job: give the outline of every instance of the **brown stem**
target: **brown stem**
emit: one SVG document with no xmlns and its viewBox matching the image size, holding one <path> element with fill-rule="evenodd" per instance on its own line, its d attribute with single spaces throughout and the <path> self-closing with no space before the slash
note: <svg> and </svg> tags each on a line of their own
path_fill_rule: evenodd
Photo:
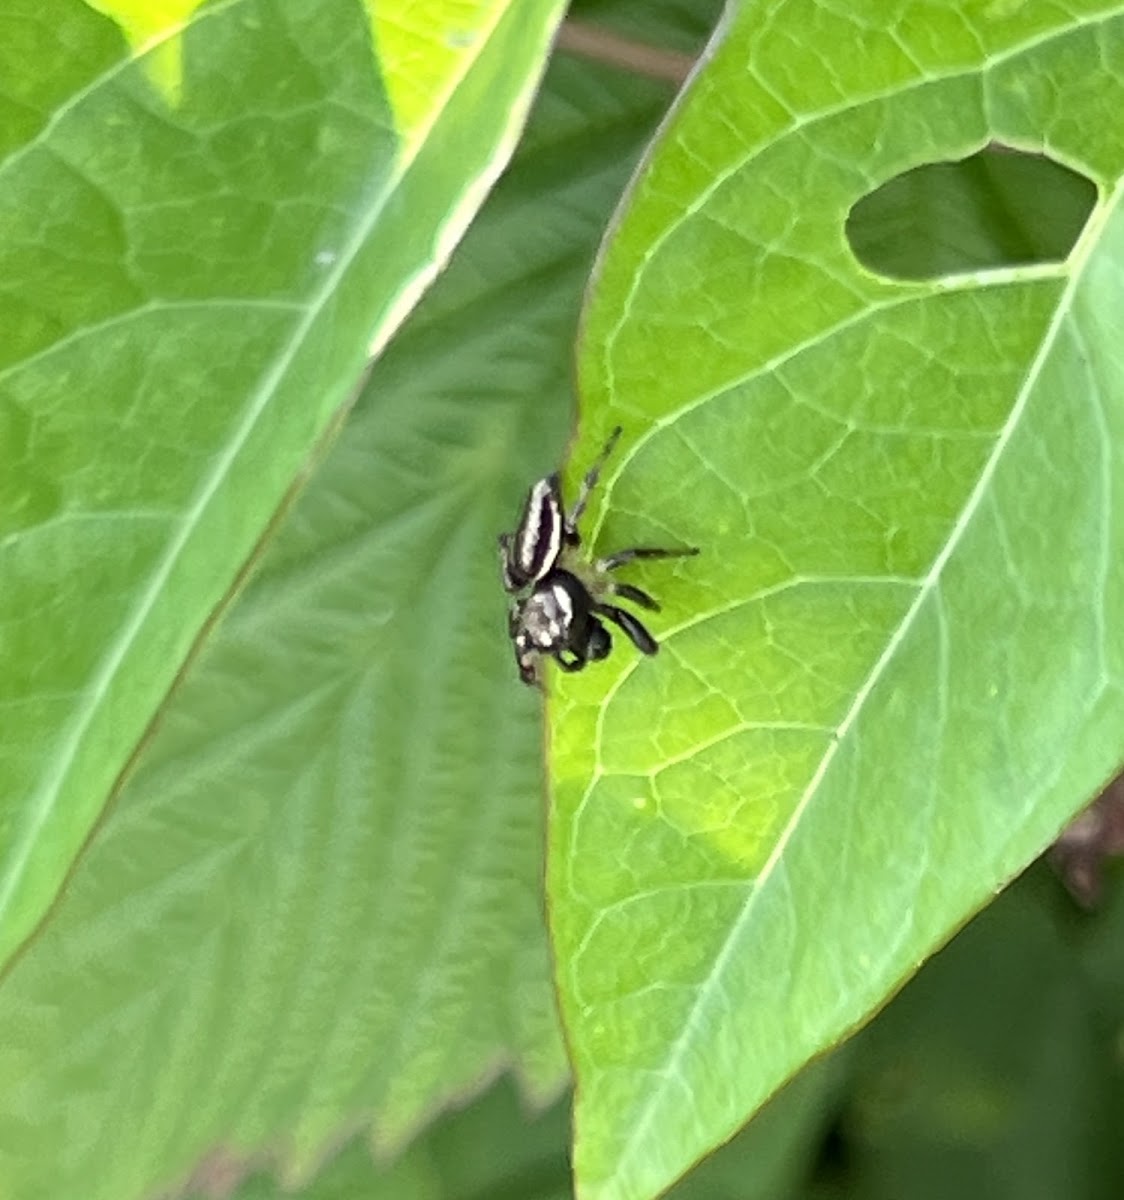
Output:
<svg viewBox="0 0 1124 1200">
<path fill-rule="evenodd" d="M 695 60 L 692 56 L 637 42 L 594 25 L 568 19 L 560 27 L 556 45 L 562 50 L 631 72 L 682 86 L 694 66 Z"/>
</svg>

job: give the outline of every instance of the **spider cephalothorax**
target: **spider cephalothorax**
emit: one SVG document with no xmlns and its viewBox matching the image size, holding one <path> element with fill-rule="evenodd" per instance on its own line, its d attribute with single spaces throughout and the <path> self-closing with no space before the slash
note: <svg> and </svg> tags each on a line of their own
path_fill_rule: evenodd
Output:
<svg viewBox="0 0 1124 1200">
<path fill-rule="evenodd" d="M 621 628 L 643 654 L 656 654 L 659 644 L 633 614 L 605 599 L 614 595 L 655 612 L 660 606 L 642 589 L 613 579 L 610 572 L 636 559 L 681 557 L 697 554 L 697 549 L 628 548 L 589 563 L 579 562 L 575 553 L 581 542 L 577 524 L 601 470 L 622 430 L 618 427 L 584 478 L 571 513 L 565 513 L 557 472 L 539 481 L 530 489 L 516 530 L 499 538 L 501 569 L 505 589 L 515 596 L 509 611 L 509 630 L 521 679 L 527 684 L 539 683 L 539 661 L 545 656 L 553 657 L 565 671 L 579 671 L 589 662 L 605 658 L 611 650 L 611 636 L 599 618 L 605 618 Z"/>
</svg>

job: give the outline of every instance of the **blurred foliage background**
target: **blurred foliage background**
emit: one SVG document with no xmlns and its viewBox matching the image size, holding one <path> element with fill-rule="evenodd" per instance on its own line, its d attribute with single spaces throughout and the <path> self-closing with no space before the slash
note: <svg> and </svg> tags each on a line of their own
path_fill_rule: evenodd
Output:
<svg viewBox="0 0 1124 1200">
<path fill-rule="evenodd" d="M 553 1004 L 542 905 L 542 720 L 536 699 L 513 688 L 493 546 L 528 483 L 563 460 L 574 421 L 573 348 L 595 250 L 634 169 L 721 13 L 718 0 L 576 0 L 520 149 L 448 268 L 374 369 L 351 415 L 211 640 L 190 667 L 127 786 L 109 809 L 45 923 L 0 981 L 0 1192 L 14 1200 L 136 1200 L 151 1195 L 322 1200 L 547 1200 L 571 1195 L 568 1073 Z M 1090 836 L 1076 835 L 1054 856 L 1072 890 L 1041 862 L 977 917 L 857 1036 L 799 1074 L 745 1130 L 673 1189 L 674 1200 L 850 1200 L 975 1196 L 998 1200 L 1109 1200 L 1124 1188 L 1124 887 L 1114 863 L 1120 822 L 1109 816 Z M 1059 258 L 1074 243 L 1092 203 L 1091 183 L 1056 164 L 996 146 L 962 163 L 927 168 L 892 181 L 853 210 L 847 233 L 864 263 L 902 279 Z M 380 737 L 402 755 L 371 755 Z"/>
</svg>

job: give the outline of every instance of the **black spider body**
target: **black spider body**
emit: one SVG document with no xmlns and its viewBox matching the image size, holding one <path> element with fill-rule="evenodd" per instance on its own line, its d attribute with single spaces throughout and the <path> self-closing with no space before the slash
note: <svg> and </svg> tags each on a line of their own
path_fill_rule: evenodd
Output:
<svg viewBox="0 0 1124 1200">
<path fill-rule="evenodd" d="M 539 663 L 545 657 L 552 657 L 564 671 L 579 671 L 589 662 L 605 658 L 611 650 L 612 639 L 601 618 L 618 625 L 643 654 L 652 655 L 658 651 L 657 641 L 634 615 L 606 599 L 614 595 L 650 610 L 657 611 L 660 606 L 640 588 L 615 580 L 610 572 L 636 559 L 688 556 L 697 553 L 696 549 L 671 550 L 639 547 L 623 550 L 588 564 L 572 561 L 581 542 L 577 524 L 602 468 L 621 431 L 618 427 L 585 477 L 572 511 L 568 515 L 563 505 L 558 473 L 545 477 L 530 489 L 516 530 L 499 538 L 502 578 L 506 590 L 515 597 L 509 609 L 509 631 L 521 680 L 532 685 L 540 682 Z"/>
</svg>

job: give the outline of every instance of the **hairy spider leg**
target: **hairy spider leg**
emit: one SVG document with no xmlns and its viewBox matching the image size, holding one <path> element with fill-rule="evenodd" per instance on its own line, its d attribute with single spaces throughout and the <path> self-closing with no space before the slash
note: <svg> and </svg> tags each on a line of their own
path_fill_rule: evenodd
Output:
<svg viewBox="0 0 1124 1200">
<path fill-rule="evenodd" d="M 607 657 L 611 650 L 612 643 L 610 634 L 601 622 L 591 615 L 589 619 L 590 624 L 589 633 L 585 649 L 587 661 L 600 661 Z"/>
<path fill-rule="evenodd" d="M 606 585 L 608 591 L 612 594 L 628 600 L 650 611 L 660 612 L 660 604 L 646 592 L 634 585 L 610 580 Z"/>
<path fill-rule="evenodd" d="M 573 507 L 565 521 L 565 541 L 573 547 L 581 544 L 578 523 L 589 497 L 597 483 L 602 469 L 613 450 L 623 428 L 618 426 L 614 428 L 600 454 L 583 478 Z"/>
<path fill-rule="evenodd" d="M 552 655 L 564 671 L 571 672 L 580 671 L 589 661 L 599 661 L 607 657 L 611 650 L 612 640 L 606 628 L 593 614 L 593 598 L 582 588 L 589 608 L 584 622 L 574 630 L 578 633 L 578 639 L 572 638 L 568 645 L 560 648 Z M 562 656 L 567 653 L 573 657 L 568 661 Z"/>
<path fill-rule="evenodd" d="M 634 547 L 618 551 L 596 561 L 593 565 L 597 571 L 606 572 L 612 571 L 633 561 L 644 559 L 661 559 L 696 556 L 699 552 L 697 546 L 683 549 L 670 549 L 643 547 Z"/>
<path fill-rule="evenodd" d="M 596 661 L 606 658 L 611 648 L 611 638 L 604 626 L 591 615 L 589 637 L 583 649 L 576 649 L 572 646 L 561 648 L 552 655 L 565 672 L 572 673 L 580 671 L 591 661 Z M 563 657 L 567 652 L 573 657 L 569 660 Z"/>
<path fill-rule="evenodd" d="M 639 620 L 625 610 L 613 605 L 601 603 L 596 605 L 594 610 L 619 626 L 641 652 L 647 655 L 655 655 L 658 651 L 658 644 L 649 632 Z"/>
</svg>

